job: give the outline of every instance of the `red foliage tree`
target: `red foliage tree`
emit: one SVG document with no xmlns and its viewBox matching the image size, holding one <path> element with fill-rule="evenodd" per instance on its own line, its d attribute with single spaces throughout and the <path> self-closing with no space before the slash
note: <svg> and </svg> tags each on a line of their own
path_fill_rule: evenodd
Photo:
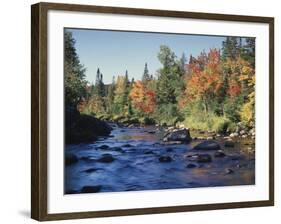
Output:
<svg viewBox="0 0 281 224">
<path fill-rule="evenodd" d="M 201 101 L 203 105 L 206 113 L 208 110 L 208 106 L 213 97 L 215 97 L 220 91 L 223 85 L 222 77 L 222 73 L 220 59 L 220 54 L 219 50 L 215 49 L 211 49 L 208 54 L 206 59 L 202 60 L 201 54 L 193 63 L 189 64 L 189 68 L 186 80 L 186 89 L 182 96 L 182 98 L 179 103 L 179 106 L 182 107 L 190 101 L 199 100 Z M 201 62 L 204 61 L 204 63 Z"/>
</svg>

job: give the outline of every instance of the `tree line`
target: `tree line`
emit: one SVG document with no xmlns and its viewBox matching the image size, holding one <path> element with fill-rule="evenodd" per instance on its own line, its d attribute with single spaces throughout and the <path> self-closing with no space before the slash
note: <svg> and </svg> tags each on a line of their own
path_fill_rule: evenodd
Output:
<svg viewBox="0 0 281 224">
<path fill-rule="evenodd" d="M 104 84 L 102 71 L 98 68 L 95 83 L 91 84 L 85 81 L 85 68 L 81 63 L 75 49 L 75 41 L 70 32 L 65 32 L 65 105 L 75 107 L 82 113 L 89 114 L 105 120 L 111 120 L 126 123 L 134 123 L 172 125 L 182 123 L 191 128 L 225 132 L 235 128 L 236 124 L 240 122 L 249 127 L 254 127 L 255 105 L 255 38 L 226 37 L 222 44 L 221 49 L 211 49 L 207 52 L 203 50 L 197 57 L 190 55 L 188 60 L 183 53 L 179 58 L 168 46 L 162 45 L 157 56 L 161 66 L 155 75 L 150 74 L 148 64 L 144 64 L 142 79 L 138 80 L 131 79 L 128 70 L 121 75 L 114 77 L 111 84 Z"/>
</svg>

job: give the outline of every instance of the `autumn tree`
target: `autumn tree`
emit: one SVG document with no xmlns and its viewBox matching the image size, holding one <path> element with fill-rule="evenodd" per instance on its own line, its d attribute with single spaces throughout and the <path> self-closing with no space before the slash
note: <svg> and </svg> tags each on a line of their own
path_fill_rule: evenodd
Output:
<svg viewBox="0 0 281 224">
<path fill-rule="evenodd" d="M 205 63 L 199 62 L 202 58 L 202 55 L 199 56 L 196 63 L 189 64 L 189 71 L 190 73 L 187 79 L 187 86 L 185 91 L 182 97 L 187 101 L 184 102 L 192 101 L 196 100 L 201 102 L 203 106 L 205 114 L 209 111 L 209 107 L 212 102 L 219 92 L 222 86 L 221 71 L 220 56 L 220 52 L 215 49 L 211 49 L 208 54 L 206 59 L 204 59 Z"/>
<path fill-rule="evenodd" d="M 130 100 L 131 98 L 133 108 L 142 115 L 151 115 L 151 113 L 154 113 L 156 104 L 156 96 L 155 92 L 152 91 L 147 89 L 147 87 L 140 81 L 136 81 L 133 85 L 133 87 L 130 93 Z"/>
<path fill-rule="evenodd" d="M 223 67 L 227 69 L 228 73 L 227 74 L 227 85 L 228 87 L 226 93 L 226 97 L 224 105 L 224 112 L 227 117 L 237 123 L 240 120 L 244 121 L 249 124 L 252 119 L 254 115 L 254 100 L 255 88 L 254 90 L 255 82 L 255 74 L 254 69 L 249 61 L 244 60 L 241 56 L 236 59 L 229 58 L 223 63 Z M 242 110 L 245 112 L 240 112 L 242 107 Z M 248 103 L 251 101 L 250 105 Z M 247 105 L 244 107 L 245 103 Z"/>
</svg>

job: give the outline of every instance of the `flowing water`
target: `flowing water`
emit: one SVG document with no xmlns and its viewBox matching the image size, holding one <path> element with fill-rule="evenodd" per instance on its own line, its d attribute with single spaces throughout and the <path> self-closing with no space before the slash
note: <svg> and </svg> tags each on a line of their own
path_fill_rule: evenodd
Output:
<svg viewBox="0 0 281 224">
<path fill-rule="evenodd" d="M 161 141 L 163 135 L 163 131 L 158 131 L 155 126 L 142 127 L 124 128 L 115 126 L 111 136 L 106 138 L 100 138 L 97 142 L 90 144 L 86 144 L 66 145 L 65 153 L 70 153 L 75 155 L 79 158 L 78 162 L 72 164 L 65 167 L 65 193 L 80 193 L 82 188 L 86 186 L 99 186 L 99 192 L 110 192 L 165 189 L 205 187 L 241 185 L 248 185 L 255 184 L 255 155 L 242 151 L 246 146 L 237 143 L 235 148 L 226 148 L 222 147 L 226 155 L 224 158 L 218 158 L 214 157 L 214 152 L 210 151 L 206 152 L 212 156 L 212 162 L 206 163 L 202 163 L 192 162 L 188 160 L 187 155 L 195 152 L 192 149 L 193 145 L 202 141 L 194 141 L 190 144 L 168 144 Z M 106 163 L 97 160 L 105 154 L 110 154 L 115 159 Z M 159 162 L 160 156 L 169 156 L 172 160 L 169 162 Z M 192 164 L 194 168 L 187 168 L 187 164 Z M 223 140 L 218 140 L 223 145 Z"/>
</svg>

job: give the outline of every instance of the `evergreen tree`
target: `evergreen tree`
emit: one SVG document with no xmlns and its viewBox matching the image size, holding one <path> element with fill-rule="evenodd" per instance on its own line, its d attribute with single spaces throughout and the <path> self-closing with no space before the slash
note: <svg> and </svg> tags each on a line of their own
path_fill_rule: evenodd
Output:
<svg viewBox="0 0 281 224">
<path fill-rule="evenodd" d="M 179 61 L 179 62 L 180 75 L 183 76 L 186 72 L 186 67 L 185 69 L 186 63 L 186 58 L 184 53 L 182 53 L 182 55 Z"/>
<path fill-rule="evenodd" d="M 224 62 L 227 58 L 232 59 L 236 59 L 240 54 L 240 50 L 239 46 L 238 39 L 237 37 L 226 37 L 226 39 L 227 40 L 223 41 L 222 52 L 222 59 Z M 242 42 L 241 43 L 242 45 Z"/>
<path fill-rule="evenodd" d="M 100 81 L 100 70 L 98 67 L 96 75 L 95 86 L 98 86 Z"/>
<path fill-rule="evenodd" d="M 73 37 L 71 32 L 66 31 L 64 34 L 65 52 L 64 50 L 65 58 L 64 64 L 65 78 L 65 104 L 68 106 L 72 106 L 76 107 L 82 98 L 86 96 L 86 88 L 85 73 L 86 69 L 84 67 L 80 62 L 75 46 L 75 40 Z"/>
<path fill-rule="evenodd" d="M 255 38 L 249 37 L 250 38 L 246 38 L 245 42 L 247 43 L 243 46 L 242 57 L 242 58 L 249 62 L 254 69 L 255 67 Z"/>
<path fill-rule="evenodd" d="M 115 81 L 115 76 L 113 76 L 112 82 L 109 86 L 108 89 L 108 93 L 106 99 L 107 108 L 107 112 L 111 114 L 113 112 L 114 98 L 115 84 L 116 86 Z"/>
<path fill-rule="evenodd" d="M 96 78 L 94 90 L 94 94 L 95 94 L 100 97 L 104 97 L 105 95 L 105 86 L 103 82 L 103 77 L 102 73 L 101 73 L 99 68 L 98 68 L 96 76 Z"/>
<path fill-rule="evenodd" d="M 143 71 L 142 81 L 145 85 L 151 80 L 151 76 L 149 75 L 148 66 L 147 68 L 147 63 L 145 63 L 144 72 Z"/>
<path fill-rule="evenodd" d="M 193 54 L 190 54 L 189 60 L 188 64 L 190 65 L 194 63 L 196 60 L 196 58 L 191 55 Z"/>
<path fill-rule="evenodd" d="M 172 81 L 176 76 L 176 74 L 173 74 L 173 69 L 176 65 L 175 61 L 176 57 L 175 55 L 168 46 L 163 45 L 161 46 L 160 47 L 160 51 L 158 55 L 158 58 L 160 62 L 161 62 L 163 67 L 159 70 L 159 74 L 157 86 L 157 101 L 158 105 L 171 103 L 174 104 L 176 103 L 175 88 Z"/>
</svg>

